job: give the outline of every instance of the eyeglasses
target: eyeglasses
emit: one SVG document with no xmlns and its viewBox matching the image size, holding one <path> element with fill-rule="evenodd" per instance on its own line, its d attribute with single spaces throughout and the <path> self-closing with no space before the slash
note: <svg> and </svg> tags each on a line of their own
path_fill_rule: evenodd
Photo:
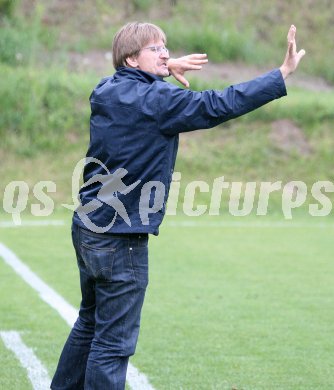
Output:
<svg viewBox="0 0 334 390">
<path fill-rule="evenodd" d="M 167 48 L 164 46 L 148 46 L 150 47 L 146 47 L 141 50 L 143 50 L 147 49 L 150 50 L 155 53 L 159 53 L 159 54 L 163 52 L 163 51 L 167 53 L 168 55 L 169 51 L 168 48 Z"/>
</svg>

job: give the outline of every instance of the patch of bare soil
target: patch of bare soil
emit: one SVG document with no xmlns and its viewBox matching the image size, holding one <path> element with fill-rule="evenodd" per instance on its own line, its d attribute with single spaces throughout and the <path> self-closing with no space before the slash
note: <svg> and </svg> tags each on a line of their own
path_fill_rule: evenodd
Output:
<svg viewBox="0 0 334 390">
<path fill-rule="evenodd" d="M 281 119 L 283 120 L 278 120 L 272 123 L 272 127 L 269 135 L 270 139 L 276 147 L 286 153 L 296 152 L 303 156 L 307 156 L 312 153 L 312 149 L 308 142 L 302 129 L 298 128 L 291 120 L 285 119 Z"/>
<path fill-rule="evenodd" d="M 112 55 L 111 51 L 100 51 L 96 50 L 85 54 L 74 52 L 69 53 L 68 62 L 68 66 L 71 71 L 76 72 L 89 72 L 93 71 L 102 77 L 110 75 L 114 73 L 112 62 Z"/>
<path fill-rule="evenodd" d="M 249 80 L 271 70 L 270 67 L 262 67 L 240 63 L 210 63 L 210 62 L 203 67 L 202 71 L 198 72 L 199 77 L 207 81 L 214 80 L 223 80 L 230 83 L 238 83 Z M 287 79 L 286 82 L 287 87 L 292 86 L 299 87 L 307 90 L 319 92 L 320 91 L 334 91 L 334 86 L 330 84 L 320 77 L 315 77 L 303 74 L 298 71 Z"/>
<path fill-rule="evenodd" d="M 260 75 L 270 70 L 270 67 L 264 68 L 252 65 L 248 65 L 241 63 L 212 63 L 210 62 L 203 67 L 201 71 L 197 71 L 189 72 L 188 75 L 195 76 L 205 81 L 212 82 L 214 87 L 214 82 L 218 80 L 233 84 L 249 80 Z M 102 76 L 110 75 L 114 72 L 112 64 L 112 55 L 111 51 L 93 51 L 83 54 L 73 52 L 69 54 L 69 68 L 73 71 L 85 72 L 86 71 L 93 71 Z M 330 84 L 320 77 L 309 76 L 298 71 L 286 80 L 287 89 L 291 86 L 299 87 L 308 90 L 317 92 L 328 91 L 334 91 L 334 86 Z"/>
</svg>

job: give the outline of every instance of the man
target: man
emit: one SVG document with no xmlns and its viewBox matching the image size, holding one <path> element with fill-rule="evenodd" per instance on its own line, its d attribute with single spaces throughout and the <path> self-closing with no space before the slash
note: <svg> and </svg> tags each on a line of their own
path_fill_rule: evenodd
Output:
<svg viewBox="0 0 334 390">
<path fill-rule="evenodd" d="M 113 62 L 117 73 L 102 80 L 91 94 L 90 142 L 84 173 L 84 184 L 80 191 L 80 205 L 74 214 L 72 230 L 72 236 L 79 266 L 82 298 L 79 316 L 63 349 L 51 387 L 58 390 L 71 389 L 119 390 L 124 389 L 128 357 L 134 354 L 139 330 L 140 315 L 148 280 L 148 234 L 158 234 L 158 229 L 164 214 L 178 146 L 178 133 L 213 127 L 223 122 L 244 114 L 286 94 L 284 79 L 296 69 L 305 52 L 301 50 L 297 54 L 295 39 L 296 28 L 292 25 L 288 34 L 288 49 L 282 66 L 249 82 L 230 87 L 222 91 L 210 91 L 196 92 L 179 88 L 162 80 L 171 74 L 186 86 L 185 71 L 200 68 L 206 61 L 206 55 L 193 55 L 171 60 L 166 45 L 166 36 L 160 28 L 148 23 L 128 23 L 116 35 L 113 42 Z"/>
</svg>

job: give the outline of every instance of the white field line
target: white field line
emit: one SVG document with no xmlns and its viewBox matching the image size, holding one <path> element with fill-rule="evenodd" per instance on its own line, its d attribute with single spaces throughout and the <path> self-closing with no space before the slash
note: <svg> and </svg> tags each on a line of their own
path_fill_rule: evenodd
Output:
<svg viewBox="0 0 334 390">
<path fill-rule="evenodd" d="M 16 228 L 25 227 L 30 226 L 28 227 L 49 226 L 64 226 L 66 221 L 62 220 L 28 220 L 26 221 L 22 221 L 22 223 L 18 225 L 11 221 L 4 221 L 0 222 L 0 228 Z"/>
<path fill-rule="evenodd" d="M 78 314 L 78 310 L 71 305 L 53 289 L 44 282 L 8 248 L 0 242 L 0 255 L 9 266 L 24 280 L 35 290 L 39 293 L 40 297 L 44 301 L 58 312 L 62 318 L 66 321 L 68 325 L 73 326 Z M 138 371 L 130 362 L 129 364 L 127 374 L 127 382 L 132 390 L 154 390 L 154 388 L 150 385 L 146 376 Z"/>
<path fill-rule="evenodd" d="M 252 221 L 250 222 L 244 221 L 246 222 L 216 221 L 194 221 L 190 220 L 186 221 L 184 220 L 182 221 L 168 221 L 164 222 L 163 226 L 172 227 L 179 227 L 202 228 L 202 227 L 209 228 L 223 227 L 230 228 L 236 227 L 237 228 L 334 228 L 334 223 L 313 223 L 285 221 L 256 222 Z"/>
<path fill-rule="evenodd" d="M 25 345 L 22 340 L 19 333 L 15 331 L 1 331 L 0 335 L 7 349 L 11 350 L 19 361 L 22 366 L 27 370 L 29 380 L 32 384 L 34 390 L 44 390 L 49 388 L 51 381 L 49 377 L 46 369 L 40 361 L 35 355 L 33 350 Z"/>
<path fill-rule="evenodd" d="M 4 260 L 26 283 L 35 290 L 39 293 L 41 299 L 57 311 L 64 320 L 72 327 L 77 317 L 78 311 L 61 297 L 56 291 L 51 288 L 43 281 L 9 249 L 0 242 L 0 256 L 2 256 Z"/>
<path fill-rule="evenodd" d="M 190 217 L 186 220 L 172 221 L 167 219 L 162 226 L 173 227 L 182 227 L 199 228 L 203 227 L 208 228 L 224 227 L 231 228 L 235 227 L 240 228 L 330 228 L 334 227 L 334 222 L 316 222 L 312 223 L 302 222 L 296 222 L 291 220 L 281 221 L 258 221 L 260 222 L 252 221 L 219 221 L 215 221 L 213 216 L 212 221 L 203 221 L 199 219 L 193 220 L 194 217 Z M 11 221 L 4 221 L 0 222 L 0 228 L 12 228 L 29 227 L 52 226 L 66 226 L 66 220 L 27 220 L 18 225 Z"/>
</svg>

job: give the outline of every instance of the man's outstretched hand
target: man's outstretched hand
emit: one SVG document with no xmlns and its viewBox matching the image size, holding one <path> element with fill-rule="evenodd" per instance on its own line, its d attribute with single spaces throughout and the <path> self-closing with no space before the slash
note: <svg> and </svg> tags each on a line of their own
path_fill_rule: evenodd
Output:
<svg viewBox="0 0 334 390">
<path fill-rule="evenodd" d="M 298 66 L 299 63 L 302 58 L 305 54 L 305 50 L 303 49 L 298 52 L 297 52 L 295 36 L 296 34 L 296 27 L 292 24 L 287 35 L 288 46 L 285 58 L 283 63 L 280 68 L 283 78 L 286 79 L 288 75 L 294 72 Z"/>
<path fill-rule="evenodd" d="M 202 65 L 208 62 L 207 55 L 205 54 L 192 54 L 188 55 L 176 59 L 170 58 L 168 61 L 168 68 L 171 75 L 182 84 L 187 88 L 189 88 L 189 84 L 188 80 L 184 76 L 184 72 L 191 70 L 202 70 Z"/>
</svg>

